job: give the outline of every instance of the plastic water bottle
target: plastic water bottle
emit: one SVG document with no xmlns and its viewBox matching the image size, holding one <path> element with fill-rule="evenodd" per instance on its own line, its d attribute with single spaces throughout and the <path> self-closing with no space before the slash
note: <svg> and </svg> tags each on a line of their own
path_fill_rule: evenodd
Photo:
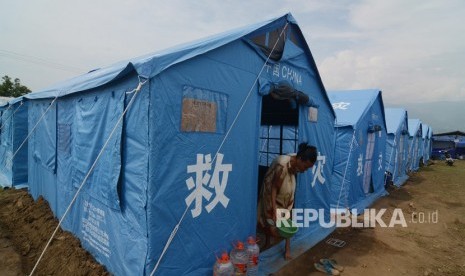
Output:
<svg viewBox="0 0 465 276">
<path fill-rule="evenodd" d="M 234 269 L 233 265 L 230 260 L 228 254 L 224 252 L 221 257 L 221 258 L 216 261 L 214 265 L 213 271 L 213 275 L 216 276 L 233 276 L 234 274 Z"/>
<path fill-rule="evenodd" d="M 230 255 L 231 261 L 234 267 L 235 275 L 246 275 L 247 272 L 248 256 L 247 252 L 244 246 L 244 243 L 239 241 L 231 251 Z"/>
<path fill-rule="evenodd" d="M 247 274 L 249 276 L 254 276 L 258 275 L 259 256 L 260 250 L 255 238 L 251 236 L 252 237 L 249 237 L 247 241 L 246 250 L 248 254 L 249 260 L 248 259 Z"/>
</svg>

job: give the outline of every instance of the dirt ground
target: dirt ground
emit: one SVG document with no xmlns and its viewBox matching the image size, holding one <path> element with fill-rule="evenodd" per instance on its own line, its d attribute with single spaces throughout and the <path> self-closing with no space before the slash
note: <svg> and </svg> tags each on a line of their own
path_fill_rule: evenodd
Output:
<svg viewBox="0 0 465 276">
<path fill-rule="evenodd" d="M 408 227 L 397 225 L 393 228 L 374 227 L 366 228 L 340 228 L 323 241 L 302 255 L 296 258 L 274 276 L 295 275 L 325 275 L 314 268 L 314 263 L 321 258 L 332 258 L 345 267 L 341 275 L 420 275 L 424 276 L 439 275 L 465 275 L 465 210 L 465 161 L 457 161 L 452 168 L 439 161 L 429 166 L 421 168 L 419 172 L 413 174 L 402 188 L 389 188 L 389 195 L 378 200 L 372 207 L 378 210 L 387 209 L 382 220 L 388 224 L 396 207 L 401 209 Z M 58 223 L 44 200 L 40 199 L 36 202 L 23 190 L 0 190 L 0 276 L 29 274 L 48 239 Z M 35 275 L 108 275 L 104 268 L 95 262 L 92 257 L 81 248 L 78 240 L 68 233 L 59 231 L 40 264 Z M 345 241 L 345 246 L 340 248 L 325 243 L 329 237 Z"/>
<path fill-rule="evenodd" d="M 51 211 L 46 201 L 40 198 L 35 202 L 26 190 L 17 190 L 9 189 L 0 191 L 0 275 L 4 276 L 29 275 L 40 255 L 45 245 L 58 224 Z M 33 275 L 109 275 L 104 268 L 94 260 L 92 256 L 81 247 L 79 241 L 68 232 L 59 230 Z"/>
<path fill-rule="evenodd" d="M 325 240 L 291 262 L 274 276 L 297 275 L 325 275 L 314 268 L 314 264 L 321 258 L 332 258 L 345 267 L 341 275 L 418 275 L 422 276 L 441 275 L 465 275 L 465 161 L 458 161 L 451 167 L 440 161 L 435 161 L 432 165 L 420 168 L 419 172 L 412 174 L 409 180 L 400 188 L 389 188 L 389 195 L 378 200 L 372 207 L 378 210 L 385 208 L 386 212 L 383 216 L 383 221 L 389 223 L 395 208 L 401 208 L 408 226 L 403 228 L 399 223 L 393 228 L 384 228 L 377 225 L 373 228 L 339 228 Z M 345 247 L 339 248 L 325 243 L 330 238 L 346 241 Z"/>
</svg>

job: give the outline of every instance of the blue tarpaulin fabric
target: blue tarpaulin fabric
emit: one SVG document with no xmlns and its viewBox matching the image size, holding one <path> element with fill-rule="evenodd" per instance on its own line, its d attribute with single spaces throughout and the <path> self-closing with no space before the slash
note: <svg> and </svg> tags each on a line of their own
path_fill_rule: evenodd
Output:
<svg viewBox="0 0 465 276">
<path fill-rule="evenodd" d="M 380 90 L 367 90 L 329 91 L 328 94 L 337 116 L 336 126 L 337 130 L 332 193 L 333 197 L 331 207 L 341 209 L 356 209 L 358 213 L 362 213 L 364 209 L 368 207 L 378 198 L 386 194 L 384 186 L 384 177 L 385 169 L 384 158 L 386 143 L 386 127 L 384 107 Z"/>
<path fill-rule="evenodd" d="M 40 122 L 30 141 L 30 155 L 34 157 L 28 166 L 32 177 L 29 182 L 31 194 L 36 198 L 41 195 L 49 202 L 52 209 L 58 217 L 62 217 L 111 133 L 114 132 L 106 147 L 84 185 L 80 194 L 63 223 L 62 227 L 78 236 L 83 246 L 111 271 L 127 275 L 133 273 L 143 275 L 145 261 L 143 256 L 147 254 L 147 236 L 146 217 L 143 211 L 146 205 L 147 178 L 148 114 L 147 87 L 141 90 L 146 93 L 136 100 L 135 106 L 124 119 L 124 123 L 116 124 L 133 94 L 125 94 L 138 85 L 137 77 L 133 75 L 130 81 L 126 79 L 124 83 L 117 82 L 112 87 L 78 94 L 55 101 L 47 112 L 52 100 L 31 100 L 30 122 L 35 123 L 43 114 L 46 119 Z M 123 137 L 123 125 L 127 125 L 128 130 Z M 47 144 L 41 146 L 40 141 Z"/>
<path fill-rule="evenodd" d="M 0 134 L 0 186 L 15 187 L 22 187 L 26 185 L 28 180 L 27 167 L 27 151 L 28 153 L 27 143 L 23 143 L 27 136 L 28 130 L 27 126 L 28 108 L 28 103 L 20 101 L 12 103 L 10 100 L 9 105 L 6 105 L 0 108 L 1 115 Z"/>
<path fill-rule="evenodd" d="M 127 153 L 125 149 L 122 153 L 122 134 L 123 124 L 116 124 L 122 114 L 125 104 L 126 88 L 117 86 L 105 91 L 100 91 L 86 95 L 77 95 L 63 102 L 58 111 L 65 113 L 71 110 L 75 110 L 72 116 L 60 115 L 59 126 L 71 126 L 71 139 L 66 140 L 67 133 L 61 140 L 71 144 L 62 147 L 65 151 L 61 154 L 65 158 L 59 159 L 67 170 L 58 172 L 58 176 L 63 178 L 70 177 L 71 181 L 64 187 L 62 192 L 70 199 L 80 185 L 114 128 L 114 133 L 92 173 L 85 184 L 83 192 L 70 217 L 65 224 L 73 233 L 78 233 L 83 243 L 97 258 L 101 262 L 108 265 L 110 271 L 119 271 L 125 274 L 130 273 L 143 274 L 143 258 L 137 254 L 145 255 L 146 249 L 146 231 L 140 228 L 145 216 L 132 208 L 143 208 L 141 201 L 145 202 L 145 189 L 146 178 L 143 168 L 148 165 L 139 158 L 135 158 L 133 162 L 128 162 L 130 167 L 134 161 L 139 169 L 143 180 L 138 184 L 139 176 L 129 180 L 126 174 L 121 175 L 122 156 Z M 133 119 L 143 122 L 147 114 L 130 113 Z M 79 155 L 73 153 L 83 151 L 87 153 Z M 133 150 L 132 143 L 126 147 Z M 137 150 L 140 156 L 147 155 Z M 69 202 L 64 201 L 62 206 L 66 206 Z M 70 148 L 71 156 L 65 148 Z M 132 82 L 133 88 L 138 83 Z M 139 131 L 144 130 L 142 125 Z M 128 137 L 135 136 L 129 133 Z"/>
<path fill-rule="evenodd" d="M 409 139 L 409 146 L 408 163 L 408 167 L 409 171 L 418 171 L 419 167 L 420 159 L 422 156 L 421 148 L 422 144 L 422 122 L 418 119 L 408 119 Z"/>
<path fill-rule="evenodd" d="M 139 80 L 145 82 L 122 123 L 118 126 L 62 226 L 81 238 L 83 246 L 115 275 L 149 275 L 158 261 L 160 262 L 156 275 L 211 275 L 216 254 L 231 250 L 232 243 L 256 234 L 257 189 L 262 97 L 269 93 L 264 87 L 285 81 L 295 89 L 304 93 L 313 101 L 314 106 L 299 106 L 297 130 L 299 143 L 304 141 L 317 147 L 319 154 L 317 163 L 311 170 L 299 176 L 296 191 L 295 208 L 322 209 L 329 218 L 332 163 L 334 151 L 334 113 L 305 40 L 293 17 L 288 15 L 164 51 L 115 64 L 25 96 L 33 104 L 29 114 L 29 127 L 34 124 L 56 98 L 44 121 L 39 124 L 40 130 L 31 137 L 29 153 L 29 183 L 31 192 L 36 199 L 41 194 L 48 200 L 58 217 L 62 216 L 125 107 L 135 95 Z M 269 60 L 252 39 L 257 36 L 284 28 L 286 35 L 281 60 Z M 293 238 L 295 257 L 328 235 L 334 228 L 322 228 L 316 221 L 302 230 Z M 273 272 L 281 267 L 283 244 L 279 244 L 261 255 L 260 274 Z M 162 252 L 172 232 L 181 223 L 162 260 Z M 40 149 L 40 141 L 48 144 Z"/>
<path fill-rule="evenodd" d="M 390 173 L 394 185 L 401 186 L 408 178 L 407 169 L 407 162 L 409 146 L 408 139 L 409 139 L 408 128 L 408 115 L 406 110 L 401 108 L 386 108 L 385 110 L 387 130 L 388 137 L 387 135 L 385 160 L 386 172 Z"/>
<path fill-rule="evenodd" d="M 426 165 L 430 159 L 431 155 L 431 149 L 432 151 L 431 144 L 431 135 L 432 129 L 428 124 L 422 123 L 422 137 L 423 143 L 422 150 L 423 164 L 425 164 Z"/>
<path fill-rule="evenodd" d="M 32 196 L 36 199 L 41 195 L 48 201 L 52 210 L 57 211 L 57 205 L 56 157 L 56 102 L 50 99 L 40 99 L 42 100 L 32 101 L 29 104 L 28 122 L 30 130 L 35 129 L 31 134 L 28 143 L 29 150 L 28 155 L 29 190 Z"/>
<path fill-rule="evenodd" d="M 12 120 L 11 118 L 14 111 L 12 108 L 14 106 L 7 106 L 9 105 L 1 107 L 1 121 L 0 128 L 1 126 L 0 139 L 0 156 L 1 160 L 0 177 L 0 184 L 4 187 L 12 187 L 12 157 L 13 153 L 12 140 Z"/>
</svg>

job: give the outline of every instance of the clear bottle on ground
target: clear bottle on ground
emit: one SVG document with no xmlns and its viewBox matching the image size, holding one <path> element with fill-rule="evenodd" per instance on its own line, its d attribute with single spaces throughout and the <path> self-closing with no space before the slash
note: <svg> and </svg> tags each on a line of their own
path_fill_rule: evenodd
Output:
<svg viewBox="0 0 465 276">
<path fill-rule="evenodd" d="M 250 236 L 247 241 L 246 250 L 248 254 L 249 259 L 247 269 L 247 275 L 250 276 L 254 276 L 258 275 L 259 259 L 260 248 L 258 246 L 256 238 Z"/>
<path fill-rule="evenodd" d="M 221 257 L 215 262 L 213 270 L 213 276 L 233 276 L 234 274 L 234 267 L 227 253 L 225 252 L 224 252 Z"/>
<path fill-rule="evenodd" d="M 234 267 L 235 275 L 247 275 L 248 255 L 243 242 L 238 241 L 234 246 L 234 247 L 231 251 L 230 255 L 231 261 Z"/>
</svg>

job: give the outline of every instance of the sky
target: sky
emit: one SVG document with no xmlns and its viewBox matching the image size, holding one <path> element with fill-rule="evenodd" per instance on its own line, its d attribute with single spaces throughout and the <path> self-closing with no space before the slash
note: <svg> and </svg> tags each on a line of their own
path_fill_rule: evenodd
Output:
<svg viewBox="0 0 465 276">
<path fill-rule="evenodd" d="M 155 0 L 88 0 L 72 1 L 52 0 L 30 1 L 22 0 L 14 1 L 0 0 L 0 76 L 8 75 L 12 78 L 19 78 L 22 84 L 35 91 L 94 69 L 104 67 L 120 61 L 136 57 L 214 34 L 277 17 L 291 12 L 302 30 L 315 60 L 326 90 L 378 88 L 382 90 L 384 102 L 400 105 L 410 103 L 442 101 L 465 101 L 465 1 L 461 0 L 298 0 L 263 1 L 253 0 L 198 0 L 194 1 L 180 0 L 161 1 Z"/>
</svg>

